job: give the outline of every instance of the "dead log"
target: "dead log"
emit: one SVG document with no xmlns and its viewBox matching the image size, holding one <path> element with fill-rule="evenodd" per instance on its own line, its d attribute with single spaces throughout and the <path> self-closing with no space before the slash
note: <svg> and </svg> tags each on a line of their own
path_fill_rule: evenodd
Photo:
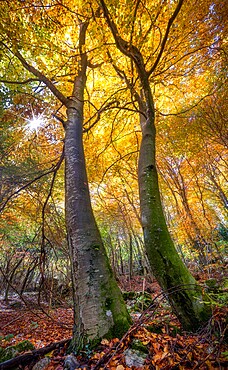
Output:
<svg viewBox="0 0 228 370">
<path fill-rule="evenodd" d="M 22 365 L 26 365 L 33 361 L 38 361 L 39 357 L 43 356 L 48 353 L 69 343 L 71 339 L 71 338 L 57 342 L 53 343 L 45 347 L 35 350 L 30 351 L 32 352 L 28 352 L 1 363 L 0 364 L 0 370 L 4 370 L 11 369 L 17 366 Z"/>
</svg>

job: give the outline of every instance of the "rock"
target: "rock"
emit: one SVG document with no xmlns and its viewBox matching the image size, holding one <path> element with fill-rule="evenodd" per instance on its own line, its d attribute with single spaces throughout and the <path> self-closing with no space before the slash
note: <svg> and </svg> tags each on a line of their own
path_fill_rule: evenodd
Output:
<svg viewBox="0 0 228 370">
<path fill-rule="evenodd" d="M 47 357 L 44 358 L 39 361 L 33 366 L 32 370 L 45 370 L 45 369 L 48 365 L 50 361 L 51 360 Z"/>
<path fill-rule="evenodd" d="M 134 366 L 137 367 L 143 367 L 147 356 L 146 354 L 141 352 L 141 351 L 130 349 L 128 349 L 124 352 L 125 356 L 125 361 L 127 366 L 130 367 Z"/>
<path fill-rule="evenodd" d="M 76 358 L 72 355 L 67 355 L 69 356 L 66 356 L 64 363 L 64 370 L 74 370 L 78 368 L 79 368 L 80 365 Z"/>
</svg>

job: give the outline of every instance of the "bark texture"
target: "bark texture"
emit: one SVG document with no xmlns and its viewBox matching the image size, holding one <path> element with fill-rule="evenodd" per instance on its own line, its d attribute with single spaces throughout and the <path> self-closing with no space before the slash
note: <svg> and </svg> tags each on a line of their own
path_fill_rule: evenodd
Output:
<svg viewBox="0 0 228 370">
<path fill-rule="evenodd" d="M 131 320 L 123 300 L 122 295 L 113 276 L 109 263 L 92 210 L 87 178 L 85 158 L 83 146 L 83 107 L 84 91 L 86 80 L 86 72 L 87 60 L 85 54 L 81 54 L 81 57 L 78 74 L 75 80 L 73 95 L 70 102 L 68 103 L 67 114 L 68 118 L 65 129 L 65 156 L 66 222 L 72 270 L 74 308 L 74 333 L 71 347 L 76 351 L 81 350 L 87 343 L 94 344 L 101 338 L 105 336 L 120 336 L 128 329 Z M 80 44 L 84 45 L 86 25 L 82 25 L 80 36 Z"/>
<path fill-rule="evenodd" d="M 209 318 L 211 312 L 209 307 L 205 302 L 202 290 L 198 285 L 193 277 L 180 258 L 176 250 L 168 230 L 162 207 L 159 189 L 155 155 L 156 136 L 155 121 L 155 112 L 152 94 L 149 79 L 152 73 L 155 71 L 164 50 L 168 37 L 169 31 L 183 4 L 183 0 L 179 0 L 174 11 L 167 24 L 167 28 L 163 39 L 161 43 L 160 50 L 154 64 L 148 72 L 145 66 L 143 57 L 140 51 L 136 46 L 122 38 L 119 33 L 116 24 L 111 16 L 104 0 L 100 0 L 100 4 L 105 18 L 115 40 L 116 45 L 121 52 L 132 60 L 136 68 L 141 86 L 139 91 L 134 87 L 123 72 L 116 66 L 114 67 L 119 75 L 124 78 L 127 85 L 138 102 L 140 113 L 140 121 L 142 134 L 142 138 L 139 156 L 138 171 L 138 176 L 141 216 L 141 221 L 143 229 L 145 246 L 150 264 L 154 275 L 162 288 L 169 291 L 168 298 L 174 311 L 179 318 L 182 324 L 186 329 L 195 330 Z"/>
<path fill-rule="evenodd" d="M 141 220 L 143 229 L 145 246 L 153 273 L 162 288 L 169 292 L 168 297 L 170 303 L 174 311 L 180 320 L 184 328 L 188 330 L 195 330 L 210 317 L 210 307 L 204 302 L 205 298 L 201 289 L 179 256 L 176 250 L 167 227 L 162 207 L 160 195 L 159 191 L 158 178 L 155 160 L 155 130 L 153 120 L 153 116 L 146 118 L 141 117 L 142 139 L 140 150 L 138 170 L 139 191 L 140 195 Z"/>
<path fill-rule="evenodd" d="M 72 270 L 74 309 L 74 331 L 71 349 L 77 351 L 89 343 L 96 342 L 104 336 L 121 336 L 129 328 L 131 321 L 121 294 L 111 269 L 94 217 L 91 205 L 87 177 L 82 135 L 83 131 L 83 118 L 84 92 L 86 81 L 87 57 L 85 50 L 85 42 L 88 23 L 80 21 L 79 16 L 75 13 L 79 28 L 78 50 L 74 60 L 77 72 L 71 97 L 66 98 L 63 94 L 51 80 L 27 61 L 18 50 L 10 50 L 27 71 L 33 74 L 39 81 L 43 82 L 67 110 L 67 123 L 58 118 L 64 124 L 65 130 L 65 192 L 66 214 L 66 223 Z M 2 44 L 8 49 L 8 45 Z"/>
</svg>

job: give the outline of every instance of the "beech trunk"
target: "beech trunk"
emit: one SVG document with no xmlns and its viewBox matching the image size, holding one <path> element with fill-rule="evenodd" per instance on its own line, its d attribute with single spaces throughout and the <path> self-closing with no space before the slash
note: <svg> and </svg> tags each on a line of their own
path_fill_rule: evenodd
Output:
<svg viewBox="0 0 228 370">
<path fill-rule="evenodd" d="M 138 169 L 138 177 L 141 213 L 141 221 L 143 229 L 145 246 L 153 273 L 163 290 L 168 291 L 168 299 L 174 311 L 185 329 L 190 330 L 196 330 L 200 326 L 207 321 L 211 313 L 207 298 L 181 259 L 175 247 L 168 230 L 161 202 L 156 165 L 155 145 L 156 135 L 153 99 L 148 79 L 142 73 L 141 78 L 143 99 L 140 103 L 140 110 L 142 113 L 140 119 L 142 135 L 141 148 L 140 146 Z"/>
<path fill-rule="evenodd" d="M 92 345 L 97 343 L 102 337 L 120 337 L 128 329 L 131 320 L 122 297 L 122 295 L 114 277 L 107 256 L 92 210 L 90 198 L 83 145 L 83 108 L 84 92 L 86 81 L 86 66 L 87 62 L 86 55 L 82 54 L 77 77 L 75 79 L 73 95 L 67 109 L 67 121 L 65 129 L 65 180 L 66 220 L 68 240 L 72 270 L 73 293 L 74 307 L 74 332 L 71 347 L 74 351 L 78 351 L 88 343 Z M 84 45 L 86 25 L 81 29 L 80 38 L 80 44 Z"/>
<path fill-rule="evenodd" d="M 156 60 L 149 71 L 146 70 L 146 64 L 140 51 L 136 46 L 121 37 L 116 24 L 111 16 L 104 0 L 100 0 L 100 4 L 105 18 L 115 40 L 117 48 L 133 62 L 136 68 L 140 83 L 140 90 L 133 86 L 130 81 L 118 66 L 114 66 L 119 76 L 124 79 L 132 94 L 139 104 L 142 139 L 139 155 L 138 172 L 138 176 L 141 216 L 141 221 L 143 229 L 145 247 L 151 267 L 153 273 L 160 285 L 165 291 L 169 290 L 168 299 L 174 311 L 179 318 L 183 326 L 187 329 L 196 329 L 209 318 L 211 312 L 209 306 L 205 300 L 202 290 L 180 258 L 176 250 L 167 227 L 162 207 L 159 189 L 155 155 L 156 136 L 155 121 L 155 112 L 152 93 L 149 78 L 156 69 L 163 52 L 170 28 L 181 8 L 184 0 L 179 0 L 174 12 L 168 22 L 166 35 L 161 43 L 160 50 Z"/>
</svg>

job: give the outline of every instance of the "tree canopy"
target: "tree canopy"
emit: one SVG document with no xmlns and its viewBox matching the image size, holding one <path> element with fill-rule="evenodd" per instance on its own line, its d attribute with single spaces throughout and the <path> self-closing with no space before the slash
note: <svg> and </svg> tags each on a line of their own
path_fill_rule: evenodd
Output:
<svg viewBox="0 0 228 370">
<path fill-rule="evenodd" d="M 1 66 L 0 81 L 1 153 L 0 176 L 1 245 L 4 252 L 0 257 L 2 275 L 10 281 L 10 272 L 19 268 L 14 256 L 20 255 L 25 270 L 30 272 L 29 265 L 34 266 L 37 278 L 53 272 L 69 279 L 69 264 L 66 238 L 65 221 L 65 195 L 64 180 L 71 157 L 67 144 L 67 129 L 70 121 L 69 110 L 74 109 L 82 126 L 78 135 L 83 135 L 81 154 L 84 149 L 87 173 L 82 176 L 79 186 L 87 194 L 87 175 L 93 210 L 101 235 L 115 274 L 121 272 L 129 261 L 129 252 L 136 266 L 149 264 L 143 250 L 142 227 L 144 223 L 142 208 L 142 191 L 138 192 L 138 166 L 140 146 L 147 135 L 146 125 L 150 112 L 153 119 L 154 143 L 146 144 L 144 158 L 151 151 L 156 161 L 161 199 L 168 228 L 179 254 L 185 263 L 193 262 L 203 266 L 223 259 L 227 238 L 227 121 L 226 117 L 227 101 L 227 1 L 158 1 L 124 0 L 120 1 L 18 0 L 12 2 L 3 0 L 0 5 L 0 44 Z M 68 200 L 71 191 L 66 185 Z M 77 176 L 79 166 L 74 172 Z"/>
</svg>

